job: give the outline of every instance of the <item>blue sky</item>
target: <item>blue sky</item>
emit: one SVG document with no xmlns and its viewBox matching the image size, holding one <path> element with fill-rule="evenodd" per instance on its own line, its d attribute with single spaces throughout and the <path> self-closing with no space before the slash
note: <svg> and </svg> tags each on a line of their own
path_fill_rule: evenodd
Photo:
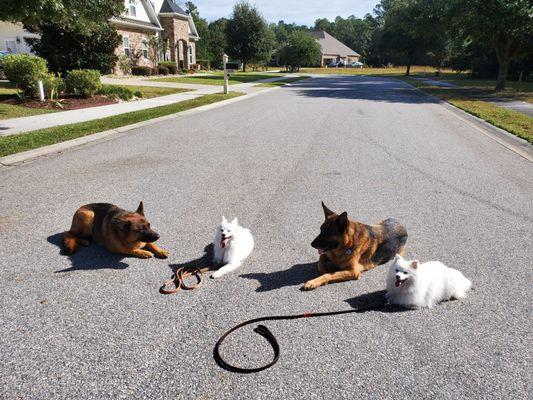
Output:
<svg viewBox="0 0 533 400">
<path fill-rule="evenodd" d="M 333 20 L 337 15 L 345 18 L 351 15 L 358 17 L 362 17 L 367 13 L 371 13 L 375 5 L 380 0 L 302 0 L 298 1 L 294 0 L 250 0 L 250 3 L 256 6 L 268 22 L 276 22 L 279 20 L 283 20 L 287 23 L 295 22 L 299 24 L 313 25 L 317 18 L 323 17 Z M 231 13 L 234 4 L 237 0 L 192 0 L 197 6 L 201 17 L 205 18 L 210 21 L 223 17 L 228 17 Z"/>
</svg>

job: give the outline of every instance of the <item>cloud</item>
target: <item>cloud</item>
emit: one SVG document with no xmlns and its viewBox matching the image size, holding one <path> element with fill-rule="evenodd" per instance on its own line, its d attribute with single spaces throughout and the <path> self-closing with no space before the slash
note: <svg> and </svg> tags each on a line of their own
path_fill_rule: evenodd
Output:
<svg viewBox="0 0 533 400">
<path fill-rule="evenodd" d="M 308 0 L 304 1 L 288 0 L 251 0 L 250 3 L 255 5 L 268 22 L 276 22 L 283 19 L 286 23 L 296 22 L 298 24 L 313 25 L 315 20 L 319 18 L 327 18 L 333 21 L 337 15 L 346 18 L 351 15 L 358 17 L 362 17 L 367 13 L 371 13 L 378 0 L 354 0 L 350 1 L 344 0 Z M 229 17 L 236 1 L 232 0 L 192 0 L 197 6 L 201 16 L 209 21 L 224 17 Z"/>
</svg>

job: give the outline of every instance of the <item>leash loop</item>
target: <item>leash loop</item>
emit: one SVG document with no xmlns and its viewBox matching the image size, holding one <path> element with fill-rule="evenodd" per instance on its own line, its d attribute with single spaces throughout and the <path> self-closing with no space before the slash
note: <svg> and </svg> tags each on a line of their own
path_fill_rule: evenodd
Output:
<svg viewBox="0 0 533 400">
<path fill-rule="evenodd" d="M 170 279 L 166 280 L 160 288 L 159 290 L 161 294 L 170 294 L 177 293 L 180 289 L 185 290 L 192 290 L 196 289 L 201 286 L 203 279 L 203 273 L 212 269 L 210 267 L 202 268 L 181 267 L 172 275 Z M 190 277 L 194 277 L 196 279 L 196 283 L 191 285 L 186 284 L 185 280 Z M 174 289 L 170 289 L 171 286 L 174 286 Z"/>
</svg>

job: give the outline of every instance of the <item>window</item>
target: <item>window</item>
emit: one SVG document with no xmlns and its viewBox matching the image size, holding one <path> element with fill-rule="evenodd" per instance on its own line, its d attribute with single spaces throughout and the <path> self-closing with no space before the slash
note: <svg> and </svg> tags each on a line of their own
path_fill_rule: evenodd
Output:
<svg viewBox="0 0 533 400">
<path fill-rule="evenodd" d="M 143 56 L 146 60 L 148 57 L 148 45 L 147 41 L 144 40 L 142 43 L 142 50 Z"/>
<path fill-rule="evenodd" d="M 127 36 L 123 36 L 122 38 L 124 50 L 124 53 L 126 56 L 130 56 L 129 39 L 129 37 Z"/>
<path fill-rule="evenodd" d="M 135 18 L 136 14 L 136 0 L 129 0 L 129 15 L 134 16 Z"/>
<path fill-rule="evenodd" d="M 189 46 L 188 50 L 189 54 L 189 64 L 193 64 L 193 55 L 192 46 Z"/>
</svg>

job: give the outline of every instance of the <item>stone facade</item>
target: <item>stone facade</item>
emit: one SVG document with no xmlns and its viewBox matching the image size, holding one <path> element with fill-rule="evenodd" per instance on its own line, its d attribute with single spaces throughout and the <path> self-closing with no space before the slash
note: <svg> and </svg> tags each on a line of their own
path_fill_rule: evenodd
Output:
<svg viewBox="0 0 533 400">
<path fill-rule="evenodd" d="M 189 69 L 192 64 L 196 64 L 196 50 L 194 41 L 189 41 L 189 25 L 188 20 L 183 19 L 173 16 L 161 16 L 160 21 L 163 28 L 162 35 L 163 39 L 167 40 L 170 56 L 170 60 L 176 62 L 179 68 L 184 69 Z"/>
<path fill-rule="evenodd" d="M 143 42 L 147 44 L 151 36 L 155 33 L 149 30 L 145 31 L 141 29 L 129 28 L 121 28 L 117 27 L 117 32 L 121 37 L 122 39 L 114 53 L 119 56 L 125 55 L 129 56 L 132 61 L 132 65 L 155 67 L 149 58 L 149 52 L 148 47 L 143 45 Z M 123 74 L 117 63 L 113 72 L 118 75 Z M 124 39 L 125 37 L 129 43 L 129 51 L 125 52 Z"/>
</svg>

